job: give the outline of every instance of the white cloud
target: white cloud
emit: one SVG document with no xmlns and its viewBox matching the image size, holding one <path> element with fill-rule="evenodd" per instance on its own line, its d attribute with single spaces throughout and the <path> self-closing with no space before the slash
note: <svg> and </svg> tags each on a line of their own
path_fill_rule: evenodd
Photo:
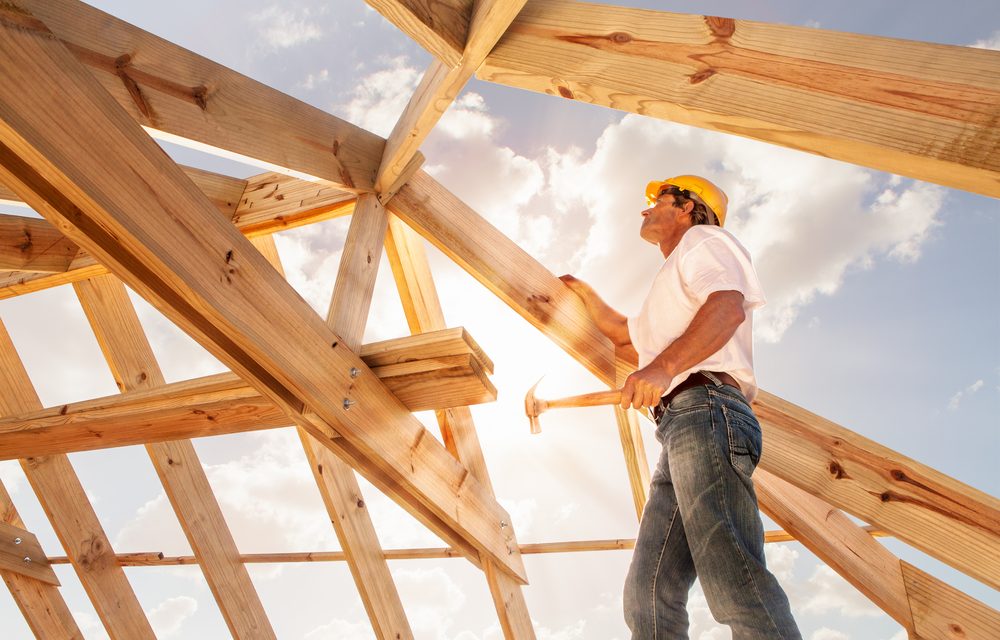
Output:
<svg viewBox="0 0 1000 640">
<path fill-rule="evenodd" d="M 826 565 L 820 564 L 807 582 L 805 596 L 800 607 L 803 612 L 821 614 L 832 612 L 849 617 L 877 617 L 885 615 L 882 611 L 832 569 Z"/>
<path fill-rule="evenodd" d="M 765 545 L 765 555 L 767 567 L 781 583 L 791 582 L 793 578 L 796 563 L 800 556 L 799 552 L 791 544 L 769 544 Z"/>
<path fill-rule="evenodd" d="M 810 637 L 810 640 L 850 640 L 849 636 L 843 632 L 825 627 L 817 629 Z"/>
<path fill-rule="evenodd" d="M 351 122 L 361 127 L 384 137 L 389 135 L 419 83 L 422 73 L 408 63 L 406 56 L 399 56 L 383 62 L 387 66 L 360 79 L 353 91 L 349 102 L 338 106 L 338 110 Z"/>
<path fill-rule="evenodd" d="M 954 411 L 958 410 L 960 404 L 963 399 L 976 393 L 984 386 L 984 381 L 979 379 L 964 389 L 957 392 L 950 398 L 948 405 L 948 409 Z"/>
<path fill-rule="evenodd" d="M 906 262 L 915 261 L 936 222 L 945 191 L 932 185 L 895 179 L 883 180 L 873 172 L 855 166 L 758 142 L 629 114 L 604 131 L 591 158 L 576 150 L 550 152 L 547 165 L 552 206 L 584 219 L 574 225 L 561 221 L 559 244 L 552 248 L 552 261 L 563 263 L 593 284 L 624 312 L 637 311 L 651 276 L 663 257 L 637 237 L 640 211 L 645 207 L 643 189 L 648 180 L 687 172 L 712 176 L 731 197 L 727 227 L 750 249 L 770 302 L 757 316 L 758 336 L 777 342 L 805 306 L 819 294 L 834 295 L 850 271 L 870 267 L 880 258 Z M 567 255 L 563 245 L 580 248 L 574 255 Z M 589 225 L 589 234 L 580 239 L 578 229 Z"/>
<path fill-rule="evenodd" d="M 257 34 L 264 45 L 272 52 L 291 47 L 320 38 L 323 34 L 308 8 L 296 10 L 279 5 L 270 5 L 250 17 L 250 21 L 255 25 Z"/>
<path fill-rule="evenodd" d="M 415 637 L 439 640 L 447 640 L 451 635 L 448 630 L 454 625 L 454 616 L 461 611 L 466 601 L 466 596 L 455 581 L 440 566 L 429 569 L 412 569 L 393 571 L 393 577 L 406 611 L 407 617 Z"/>
<path fill-rule="evenodd" d="M 367 620 L 363 622 L 352 622 L 340 619 L 334 619 L 328 623 L 315 628 L 304 635 L 306 640 L 373 640 L 375 636 L 370 623 Z"/>
<path fill-rule="evenodd" d="M 72 611 L 72 615 L 80 629 L 86 638 L 96 640 L 107 640 L 109 637 L 106 630 L 97 615 L 87 611 Z"/>
<path fill-rule="evenodd" d="M 992 35 L 974 42 L 970 46 L 976 48 L 990 49 L 995 50 L 1000 50 L 1000 30 L 996 30 Z"/>
<path fill-rule="evenodd" d="M 184 622 L 198 610 L 198 604 L 195 599 L 185 596 L 168 598 L 147 613 L 150 623 L 158 637 L 169 637 L 175 635 L 181 628 Z"/>
<path fill-rule="evenodd" d="M 329 80 L 329 73 L 328 69 L 323 69 L 315 73 L 309 73 L 305 79 L 299 85 L 308 90 L 311 90 L 322 84 L 326 84 Z"/>
<path fill-rule="evenodd" d="M 7 460 L 5 461 L 0 461 L 0 482 L 5 488 L 10 495 L 16 495 L 25 479 L 25 477 L 18 462 L 14 460 Z"/>
</svg>

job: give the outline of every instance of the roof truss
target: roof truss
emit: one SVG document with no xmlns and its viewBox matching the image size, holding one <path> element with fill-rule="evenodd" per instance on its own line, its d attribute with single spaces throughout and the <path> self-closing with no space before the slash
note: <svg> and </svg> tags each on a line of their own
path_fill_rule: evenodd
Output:
<svg viewBox="0 0 1000 640">
<path fill-rule="evenodd" d="M 459 404 L 437 412 L 445 448 L 413 421 L 403 391 L 360 345 L 383 239 L 411 329 L 426 349 L 426 332 L 446 326 L 418 232 L 606 383 L 613 386 L 634 366 L 634 354 L 614 353 L 579 302 L 555 277 L 422 171 L 421 143 L 473 73 L 487 80 L 741 135 L 985 194 L 1000 195 L 995 130 L 1000 94 L 996 52 L 556 0 L 367 0 L 436 57 L 387 141 L 74 0 L 19 0 L 0 7 L 0 65 L 24 92 L 0 91 L 0 182 L 0 200 L 24 200 L 47 219 L 0 216 L 0 298 L 73 282 L 124 395 L 43 411 L 5 331 L 0 330 L 3 389 L 0 451 L 24 457 L 24 468 L 66 549 L 79 549 L 80 535 L 95 542 L 87 552 L 68 555 L 111 635 L 151 638 L 150 627 L 121 571 L 123 563 L 161 562 L 114 554 L 63 452 L 87 447 L 83 430 L 106 424 L 92 444 L 148 442 L 296 423 L 345 553 L 358 587 L 379 638 L 411 637 L 381 550 L 350 468 L 354 467 L 452 545 L 448 550 L 406 550 L 395 557 L 465 557 L 484 570 L 506 638 L 535 637 L 520 586 L 525 579 L 521 552 L 628 547 L 627 541 L 518 546 L 508 515 L 497 505 L 469 411 Z M 836 509 L 852 513 L 999 589 L 1000 501 L 766 393 L 757 406 L 770 444 L 756 479 L 763 509 L 919 638 L 984 633 L 1000 625 L 1000 614 L 891 555 Z M 148 444 L 151 456 L 234 637 L 274 635 L 242 564 L 252 561 L 295 561 L 294 557 L 239 555 L 203 476 L 173 469 L 172 459 L 201 470 L 189 442 Z M 327 323 L 314 315 L 282 279 L 271 232 L 354 212 Z M 126 281 L 237 373 L 165 386 L 121 283 L 110 271 Z M 80 636 L 54 585 L 0 568 L 32 630 L 41 637 Z M 155 136 L 241 158 L 277 170 L 245 181 L 173 165 L 138 127 Z M 637 514 L 642 510 L 649 473 L 634 412 L 615 413 Z M 432 377 L 462 366 L 489 391 L 489 359 L 466 341 L 468 352 L 434 370 Z M 7 495 L 0 489 L 5 526 L 23 527 Z M 114 428 L 142 414 L 150 428 L 129 433 Z M 71 132 L 58 126 L 75 118 L 86 124 Z M 424 375 L 409 362 L 395 375 Z M 198 511 L 211 514 L 205 523 L 185 517 Z M 222 420 L 192 419 L 206 410 Z"/>
</svg>

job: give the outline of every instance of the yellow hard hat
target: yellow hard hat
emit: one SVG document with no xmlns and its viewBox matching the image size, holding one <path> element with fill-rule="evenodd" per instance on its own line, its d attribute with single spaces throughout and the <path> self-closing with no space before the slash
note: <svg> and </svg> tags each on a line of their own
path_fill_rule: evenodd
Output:
<svg viewBox="0 0 1000 640">
<path fill-rule="evenodd" d="M 654 204 L 664 188 L 668 186 L 674 186 L 680 189 L 690 192 L 694 199 L 702 202 L 717 216 L 720 226 L 724 225 L 728 204 L 728 199 L 725 193 L 713 183 L 702 177 L 691 175 L 683 175 L 660 181 L 652 181 L 648 183 L 646 190 L 647 199 L 650 205 Z"/>
</svg>

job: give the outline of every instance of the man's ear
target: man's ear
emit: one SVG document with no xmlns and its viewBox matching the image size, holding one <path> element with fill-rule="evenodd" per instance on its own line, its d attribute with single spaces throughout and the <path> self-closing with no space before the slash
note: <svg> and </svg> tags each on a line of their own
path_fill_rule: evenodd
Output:
<svg viewBox="0 0 1000 640">
<path fill-rule="evenodd" d="M 678 215 L 677 213 L 679 219 L 690 219 L 690 215 L 693 210 L 694 206 L 694 201 L 687 201 L 679 210 Z"/>
</svg>

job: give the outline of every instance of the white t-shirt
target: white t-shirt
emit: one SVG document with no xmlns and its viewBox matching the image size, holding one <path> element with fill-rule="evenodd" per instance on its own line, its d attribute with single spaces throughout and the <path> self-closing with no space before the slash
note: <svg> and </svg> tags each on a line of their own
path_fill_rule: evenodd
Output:
<svg viewBox="0 0 1000 640">
<path fill-rule="evenodd" d="M 742 392 L 749 402 L 758 394 L 753 368 L 752 339 L 752 312 L 766 303 L 748 251 L 728 232 L 718 226 L 696 225 L 687 231 L 659 270 L 638 316 L 628 318 L 628 329 L 631 341 L 638 353 L 638 364 L 642 369 L 686 331 L 696 313 L 711 294 L 718 291 L 734 290 L 743 293 L 746 318 L 729 341 L 718 351 L 693 367 L 678 374 L 671 382 L 664 395 L 681 383 L 692 373 L 700 370 L 729 373 L 739 382 Z"/>
</svg>

